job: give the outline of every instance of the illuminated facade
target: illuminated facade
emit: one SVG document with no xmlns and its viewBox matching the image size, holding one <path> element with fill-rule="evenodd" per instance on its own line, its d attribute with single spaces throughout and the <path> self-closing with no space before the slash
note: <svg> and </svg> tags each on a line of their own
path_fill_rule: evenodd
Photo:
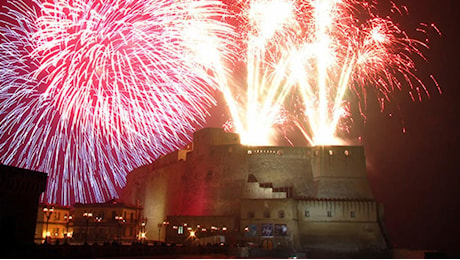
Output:
<svg viewBox="0 0 460 260">
<path fill-rule="evenodd" d="M 364 148 L 359 146 L 276 147 L 270 146 L 259 147 L 241 145 L 237 134 L 225 133 L 222 129 L 206 128 L 194 133 L 193 142 L 184 149 L 166 155 L 152 164 L 137 169 L 129 174 L 127 184 L 122 193 L 123 200 L 131 203 L 137 200 L 144 208 L 144 215 L 150 219 L 147 228 L 147 238 L 151 240 L 168 240 L 174 238 L 169 232 L 183 232 L 194 218 L 209 216 L 226 218 L 232 217 L 237 232 L 226 236 L 226 240 L 251 242 L 266 249 L 283 248 L 294 251 L 335 250 L 353 252 L 361 250 L 385 250 L 387 246 L 382 220 L 383 214 L 382 207 L 375 202 L 366 174 Z M 203 219 L 199 225 L 208 231 L 210 227 L 220 225 L 215 219 L 207 221 Z M 198 239 L 214 235 L 209 232 L 200 234 L 193 233 Z M 172 223 L 173 219 L 177 222 L 177 216 L 188 216 L 182 223 Z M 158 224 L 167 222 L 164 233 Z"/>
<path fill-rule="evenodd" d="M 74 223 L 73 240 L 76 243 L 86 243 L 90 244 L 108 242 L 129 243 L 140 240 L 142 236 L 141 232 L 143 231 L 142 224 L 146 222 L 142 216 L 142 207 L 132 204 L 123 203 L 115 199 L 102 203 L 96 203 L 86 204 L 76 203 L 73 208 L 74 209 L 73 218 Z"/>
<path fill-rule="evenodd" d="M 37 224 L 35 228 L 35 243 L 41 244 L 44 243 L 56 243 L 57 240 L 59 244 L 60 243 L 72 238 L 73 228 L 71 208 L 69 207 L 55 205 L 41 204 L 38 206 L 37 217 Z"/>
<path fill-rule="evenodd" d="M 69 207 L 54 205 L 40 204 L 38 208 L 37 215 L 37 222 L 35 232 L 35 242 L 40 244 L 45 242 L 50 243 L 56 243 L 59 239 L 59 243 L 64 242 L 72 238 L 73 230 L 73 224 L 72 217 L 71 208 Z"/>
</svg>

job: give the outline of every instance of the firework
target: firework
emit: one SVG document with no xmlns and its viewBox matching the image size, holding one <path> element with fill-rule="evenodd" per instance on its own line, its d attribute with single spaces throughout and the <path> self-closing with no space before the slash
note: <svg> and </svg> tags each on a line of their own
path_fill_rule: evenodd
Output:
<svg viewBox="0 0 460 260">
<path fill-rule="evenodd" d="M 239 2 L 241 22 L 240 30 L 246 51 L 246 92 L 237 99 L 233 89 L 225 90 L 224 94 L 230 109 L 233 129 L 241 134 L 243 142 L 254 145 L 263 145 L 270 144 L 277 129 L 284 124 L 291 124 L 298 128 L 311 145 L 338 144 L 338 129 L 349 129 L 342 124 L 350 121 L 350 103 L 346 95 L 355 94 L 363 100 L 368 88 L 374 88 L 382 104 L 391 99 L 392 91 L 408 88 L 408 92 L 414 100 L 414 95 L 421 99 L 423 95 L 430 96 L 425 84 L 417 77 L 415 59 L 424 58 L 422 50 L 428 47 L 423 41 L 410 38 L 389 16 L 379 17 L 375 2 L 348 0 L 309 0 L 305 1 L 285 0 L 250 0 Z M 288 104 L 299 99 L 303 106 L 290 109 Z M 402 14 L 405 9 L 392 5 L 391 11 L 396 14 Z M 291 113 L 285 114 L 286 108 Z"/>
<path fill-rule="evenodd" d="M 76 202 L 101 201 L 118 196 L 117 191 L 124 185 L 127 172 L 181 146 L 189 140 L 190 133 L 204 122 L 209 107 L 215 104 L 212 94 L 220 79 L 227 78 L 224 64 L 230 60 L 229 46 L 232 36 L 232 28 L 225 21 L 227 15 L 223 3 L 214 0 L 186 1 L 155 0 L 137 1 L 111 0 L 106 1 L 90 0 L 60 0 L 44 1 L 34 0 L 32 4 L 13 1 L 4 7 L 1 45 L 0 96 L 0 150 L 2 163 L 49 173 L 48 184 L 45 201 L 67 205 Z"/>
</svg>

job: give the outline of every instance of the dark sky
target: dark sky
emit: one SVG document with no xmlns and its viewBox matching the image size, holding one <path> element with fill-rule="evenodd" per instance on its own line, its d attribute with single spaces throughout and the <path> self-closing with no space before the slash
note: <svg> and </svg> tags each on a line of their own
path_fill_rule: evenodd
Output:
<svg viewBox="0 0 460 260">
<path fill-rule="evenodd" d="M 441 96 L 433 87 L 431 98 L 420 103 L 400 98 L 400 116 L 404 121 L 406 133 L 402 135 L 401 120 L 397 116 L 389 117 L 387 113 L 380 113 L 378 108 L 368 110 L 368 120 L 364 128 L 364 142 L 368 163 L 368 175 L 377 200 L 384 204 L 386 225 L 393 243 L 399 247 L 419 249 L 436 249 L 446 251 L 453 251 L 460 247 L 457 241 L 460 234 L 460 201 L 460 169 L 459 143 L 460 124 L 458 120 L 460 94 L 459 89 L 459 34 L 458 23 L 460 2 L 453 0 L 412 0 L 406 1 L 411 20 L 437 24 L 442 33 L 442 37 L 431 37 L 430 50 L 427 55 L 429 62 L 421 68 L 421 72 L 430 71 L 434 74 L 442 90 Z"/>
</svg>

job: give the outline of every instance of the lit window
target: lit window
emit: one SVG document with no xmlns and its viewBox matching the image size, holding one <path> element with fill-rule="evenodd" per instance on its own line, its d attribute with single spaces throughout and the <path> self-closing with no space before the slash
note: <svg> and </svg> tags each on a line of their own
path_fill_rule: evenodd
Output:
<svg viewBox="0 0 460 260">
<path fill-rule="evenodd" d="M 305 214 L 304 212 L 305 217 L 310 217 L 310 211 L 309 210 L 305 210 Z"/>
<path fill-rule="evenodd" d="M 333 150 L 329 150 L 328 152 L 331 157 L 334 153 Z"/>
<path fill-rule="evenodd" d="M 349 150 L 345 150 L 344 153 L 345 156 L 349 156 L 350 154 Z"/>
<path fill-rule="evenodd" d="M 183 226 L 179 226 L 178 229 L 178 234 L 183 234 L 184 230 Z"/>
</svg>

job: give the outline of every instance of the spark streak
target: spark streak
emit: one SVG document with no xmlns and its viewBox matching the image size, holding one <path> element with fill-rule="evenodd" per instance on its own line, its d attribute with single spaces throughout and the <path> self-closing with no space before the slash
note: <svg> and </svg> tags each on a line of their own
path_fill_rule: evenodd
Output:
<svg viewBox="0 0 460 260">
<path fill-rule="evenodd" d="M 350 0 L 309 0 L 305 1 L 285 0 L 249 0 L 240 2 L 242 22 L 240 29 L 246 47 L 247 85 L 246 94 L 242 100 L 235 100 L 235 93 L 232 89 L 224 91 L 225 97 L 230 107 L 234 130 L 242 135 L 242 142 L 253 145 L 262 145 L 271 144 L 277 127 L 290 121 L 298 127 L 312 145 L 335 144 L 339 142 L 337 130 L 350 114 L 346 112 L 347 96 L 354 93 L 361 97 L 368 87 L 375 88 L 380 98 L 389 101 L 392 92 L 408 85 L 410 94 L 415 91 L 421 100 L 423 92 L 429 96 L 426 86 L 417 76 L 414 58 L 424 58 L 422 49 L 429 48 L 423 41 L 411 38 L 388 17 L 379 16 L 374 2 Z M 302 115 L 293 117 L 294 111 L 286 118 L 280 118 L 282 109 L 291 95 L 301 97 L 303 104 Z M 393 4 L 393 12 L 402 14 L 402 11 Z"/>
<path fill-rule="evenodd" d="M 232 27 L 226 23 L 227 12 L 224 5 L 216 0 L 192 1 L 149 0 L 143 1 L 56 0 L 48 1 L 34 0 L 31 4 L 15 0 L 4 7 L 6 11 L 2 16 L 0 55 L 0 85 L 0 154 L 3 163 L 50 173 L 45 201 L 67 205 L 74 202 L 101 201 L 118 196 L 117 192 L 124 185 L 127 172 L 179 147 L 189 140 L 194 129 L 204 123 L 208 108 L 216 103 L 211 93 L 217 88 L 217 78 L 227 78 L 223 63 L 230 61 L 229 47 L 233 34 Z"/>
</svg>

